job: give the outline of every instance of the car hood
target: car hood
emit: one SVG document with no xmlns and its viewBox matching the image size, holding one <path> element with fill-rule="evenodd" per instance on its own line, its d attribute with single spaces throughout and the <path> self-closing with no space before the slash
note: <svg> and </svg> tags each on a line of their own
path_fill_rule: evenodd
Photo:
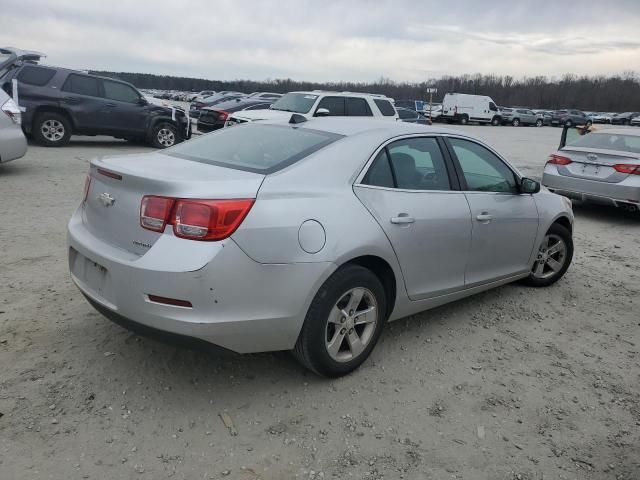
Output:
<svg viewBox="0 0 640 480">
<path fill-rule="evenodd" d="M 233 117 L 249 121 L 268 120 L 274 120 L 287 119 L 291 117 L 294 112 L 289 112 L 269 109 L 260 110 L 240 111 L 233 114 Z"/>
</svg>

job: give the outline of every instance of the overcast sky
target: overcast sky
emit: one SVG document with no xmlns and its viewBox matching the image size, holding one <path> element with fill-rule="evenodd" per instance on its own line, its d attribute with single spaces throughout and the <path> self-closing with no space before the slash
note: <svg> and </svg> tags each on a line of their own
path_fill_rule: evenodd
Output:
<svg viewBox="0 0 640 480">
<path fill-rule="evenodd" d="M 140 0 L 2 0 L 0 7 L 0 45 L 41 51 L 48 54 L 47 63 L 73 68 L 152 73 L 215 79 L 263 79 L 291 77 L 298 80 L 329 81 L 347 80 L 368 81 L 384 77 L 400 81 L 418 81 L 443 75 L 480 72 L 514 75 L 611 74 L 640 69 L 640 0 L 511 1 L 343 0 L 218 0 L 156 0 L 147 2 Z"/>
</svg>

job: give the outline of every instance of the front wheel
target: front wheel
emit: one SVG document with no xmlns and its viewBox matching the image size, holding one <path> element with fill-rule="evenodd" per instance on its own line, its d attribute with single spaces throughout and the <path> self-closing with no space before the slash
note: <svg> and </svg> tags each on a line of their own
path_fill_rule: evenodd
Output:
<svg viewBox="0 0 640 480">
<path fill-rule="evenodd" d="M 511 123 L 512 123 L 512 126 L 517 127 L 520 125 L 520 120 L 516 118 L 517 119 L 513 119 Z"/>
<path fill-rule="evenodd" d="M 556 282 L 565 274 L 571 263 L 574 249 L 571 233 L 563 226 L 559 224 L 553 224 L 546 234 L 539 248 L 536 258 L 529 276 L 524 280 L 528 285 L 536 287 L 543 287 L 548 286 Z"/>
<path fill-rule="evenodd" d="M 501 122 L 499 117 L 494 117 L 491 122 L 491 125 L 494 126 L 499 126 Z"/>
<path fill-rule="evenodd" d="M 463 125 L 467 125 L 469 120 L 468 116 L 466 115 L 462 115 L 460 118 L 460 124 Z"/>
<path fill-rule="evenodd" d="M 567 120 L 565 123 L 565 126 L 570 128 L 571 127 L 573 126 L 573 122 L 571 120 Z"/>
<path fill-rule="evenodd" d="M 536 122 L 536 126 L 538 127 L 542 127 L 543 125 L 543 120 L 541 119 L 537 119 Z"/>
<path fill-rule="evenodd" d="M 358 265 L 347 265 L 338 270 L 324 283 L 315 296 L 308 311 L 301 331 L 293 352 L 298 361 L 304 366 L 317 374 L 329 377 L 338 377 L 350 373 L 366 360 L 377 342 L 387 317 L 386 312 L 386 299 L 383 286 L 377 276 L 367 269 Z"/>
<path fill-rule="evenodd" d="M 178 143 L 178 132 L 175 126 L 169 123 L 161 122 L 153 127 L 150 140 L 151 145 L 155 148 L 168 148 Z"/>
</svg>

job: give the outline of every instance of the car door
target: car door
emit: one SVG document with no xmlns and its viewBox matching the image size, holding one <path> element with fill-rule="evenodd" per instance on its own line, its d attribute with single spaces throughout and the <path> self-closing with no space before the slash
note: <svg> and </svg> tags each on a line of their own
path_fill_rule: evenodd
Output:
<svg viewBox="0 0 640 480">
<path fill-rule="evenodd" d="M 62 93 L 61 102 L 62 106 L 70 112 L 74 122 L 77 131 L 93 132 L 100 131 L 105 123 L 109 122 L 111 113 L 100 93 L 100 80 L 92 76 L 72 73 L 68 75 L 61 89 Z"/>
<path fill-rule="evenodd" d="M 469 207 L 464 194 L 458 190 L 457 180 L 441 147 L 445 144 L 435 136 L 414 136 L 394 141 L 381 148 L 371 165 L 354 187 L 355 193 L 383 229 L 394 250 L 400 265 L 409 297 L 414 301 L 454 292 L 464 288 L 464 278 L 471 238 L 471 220 Z"/>
<path fill-rule="evenodd" d="M 119 82 L 104 79 L 102 82 L 102 89 L 105 102 L 105 108 L 109 108 L 110 114 L 104 128 L 116 134 L 128 135 L 133 134 L 139 135 L 146 132 L 146 122 L 148 115 L 148 102 L 141 102 L 142 98 L 138 91 L 126 84 Z"/>
<path fill-rule="evenodd" d="M 519 179 L 514 172 L 498 155 L 481 144 L 467 138 L 448 136 L 447 141 L 460 182 L 470 208 L 472 221 L 471 249 L 465 275 L 466 286 L 470 287 L 515 275 L 528 271 L 530 267 L 529 262 L 538 228 L 538 214 L 536 205 L 532 194 L 519 194 Z"/>
</svg>

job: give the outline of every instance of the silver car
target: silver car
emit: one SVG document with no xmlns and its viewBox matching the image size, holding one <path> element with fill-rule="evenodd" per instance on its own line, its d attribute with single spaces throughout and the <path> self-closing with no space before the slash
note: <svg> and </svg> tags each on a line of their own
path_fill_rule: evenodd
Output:
<svg viewBox="0 0 640 480">
<path fill-rule="evenodd" d="M 95 308 L 118 323 L 148 336 L 172 334 L 184 340 L 209 342 L 236 352 L 292 350 L 303 365 L 321 375 L 338 376 L 352 371 L 364 361 L 374 347 L 385 323 L 520 279 L 534 286 L 549 286 L 565 273 L 573 256 L 571 203 L 523 176 L 488 145 L 462 132 L 397 122 L 335 118 L 306 119 L 295 114 L 287 121 L 253 122 L 217 131 L 161 152 L 98 158 L 91 162 L 84 199 L 68 223 L 69 265 L 72 279 Z"/>
<path fill-rule="evenodd" d="M 560 149 L 551 155 L 544 169 L 542 183 L 551 190 L 571 198 L 620 207 L 630 211 L 637 211 L 640 204 L 640 131 L 630 128 L 608 128 L 581 135 L 577 129 L 565 128 Z"/>
<path fill-rule="evenodd" d="M 20 125 L 21 121 L 21 113 L 18 107 L 8 95 L 2 90 L 0 90 L 0 164 L 23 157 L 27 150 L 27 142 Z"/>
</svg>

